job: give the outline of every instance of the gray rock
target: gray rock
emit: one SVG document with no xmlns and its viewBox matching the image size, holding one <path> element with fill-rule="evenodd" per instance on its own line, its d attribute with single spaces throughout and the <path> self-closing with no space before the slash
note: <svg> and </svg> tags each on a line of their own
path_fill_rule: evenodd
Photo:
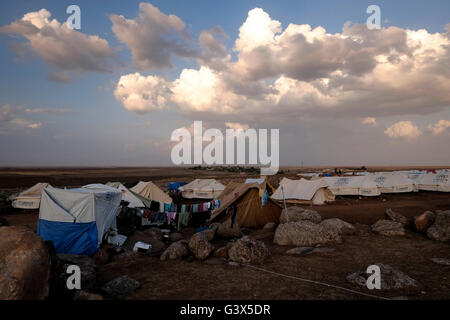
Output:
<svg viewBox="0 0 450 320">
<path fill-rule="evenodd" d="M 315 211 L 314 210 L 306 209 L 303 208 L 298 206 L 293 206 L 295 207 L 290 207 L 286 209 L 283 209 L 281 214 L 280 217 L 280 223 L 284 223 L 302 221 L 307 220 L 316 223 L 320 223 L 322 219 L 320 215 Z"/>
<path fill-rule="evenodd" d="M 184 237 L 181 233 L 175 232 L 170 234 L 170 238 L 171 242 L 176 242 L 184 239 Z"/>
<path fill-rule="evenodd" d="M 395 212 L 390 208 L 387 208 L 385 211 L 385 215 L 391 220 L 402 224 L 404 226 L 406 225 L 408 221 L 407 218 L 399 213 Z"/>
<path fill-rule="evenodd" d="M 171 244 L 162 254 L 160 257 L 160 260 L 173 260 L 182 259 L 187 256 L 188 256 L 189 252 L 188 248 L 188 244 L 186 240 L 181 240 Z"/>
<path fill-rule="evenodd" d="M 217 236 L 223 238 L 228 239 L 233 238 L 237 238 L 241 236 L 241 231 L 240 226 L 236 218 L 235 223 L 234 221 L 233 227 L 231 227 L 231 218 L 230 218 L 220 224 L 217 229 Z"/>
<path fill-rule="evenodd" d="M 340 219 L 336 218 L 331 218 L 333 219 L 328 219 L 324 220 L 319 224 L 324 227 L 328 230 L 332 232 L 334 232 L 340 235 L 352 235 L 356 233 L 356 228 L 351 224 Z"/>
<path fill-rule="evenodd" d="M 160 229 L 155 227 L 151 227 L 144 230 L 143 233 L 150 237 L 154 239 L 162 240 L 162 234 Z"/>
<path fill-rule="evenodd" d="M 126 275 L 114 279 L 110 281 L 103 286 L 101 290 L 108 296 L 112 298 L 122 298 L 126 296 L 140 287 L 140 283 L 136 280 Z"/>
<path fill-rule="evenodd" d="M 265 225 L 264 225 L 263 229 L 267 229 L 272 231 L 275 230 L 276 226 L 276 223 L 274 222 L 270 222 L 268 223 Z"/>
<path fill-rule="evenodd" d="M 374 264 L 380 267 L 381 277 L 381 290 L 405 289 L 410 288 L 415 288 L 419 286 L 418 282 L 399 270 L 392 267 L 392 266 L 380 263 Z M 362 287 L 367 288 L 366 281 L 370 275 L 365 271 L 359 271 L 351 274 L 346 277 L 347 281 L 355 285 Z"/>
<path fill-rule="evenodd" d="M 270 254 L 269 250 L 263 242 L 253 239 L 247 236 L 244 236 L 234 243 L 229 250 L 228 255 L 231 260 L 236 262 L 249 264 L 254 263 L 258 264 L 263 262 Z"/>
<path fill-rule="evenodd" d="M 427 236 L 431 239 L 438 241 L 445 242 L 450 242 L 450 210 L 445 211 L 436 211 L 436 217 L 433 224 L 428 228 L 427 232 Z"/>
<path fill-rule="evenodd" d="M 291 249 L 287 251 L 286 250 L 286 254 L 293 255 L 304 256 L 313 253 L 327 253 L 332 252 L 335 250 L 331 248 L 326 248 L 318 247 L 320 248 L 314 247 L 298 247 L 296 248 Z"/>
<path fill-rule="evenodd" d="M 405 230 L 402 224 L 401 223 L 390 220 L 380 220 L 371 226 L 371 230 L 376 233 L 381 235 L 388 236 L 404 236 L 405 234 Z"/>
<path fill-rule="evenodd" d="M 202 260 L 206 259 L 210 254 L 213 251 L 214 247 L 208 240 L 208 233 L 206 233 L 202 231 L 197 233 L 192 236 L 190 240 L 188 245 L 190 250 L 194 255 L 197 259 Z"/>
<path fill-rule="evenodd" d="M 430 260 L 437 264 L 441 265 L 450 266 L 450 259 L 440 258 L 431 258 Z"/>
<path fill-rule="evenodd" d="M 276 228 L 274 239 L 274 243 L 280 245 L 309 246 L 313 246 L 319 244 L 341 242 L 342 240 L 339 234 L 331 231 L 319 224 L 314 223 L 310 221 L 299 221 L 297 222 L 293 222 L 281 224 Z"/>
</svg>

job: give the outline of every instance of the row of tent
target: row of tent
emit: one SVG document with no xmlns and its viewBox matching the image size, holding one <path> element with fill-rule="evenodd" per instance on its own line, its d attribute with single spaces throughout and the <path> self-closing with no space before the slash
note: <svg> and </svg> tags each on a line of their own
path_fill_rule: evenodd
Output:
<svg viewBox="0 0 450 320">
<path fill-rule="evenodd" d="M 378 196 L 383 193 L 397 193 L 416 192 L 420 190 L 429 191 L 450 192 L 450 173 L 431 174 L 429 173 L 416 173 L 408 175 L 401 173 L 376 173 L 362 176 L 347 176 L 341 177 L 337 176 L 329 177 L 325 177 L 309 180 L 304 179 L 294 180 L 283 178 L 278 189 L 272 194 L 272 199 L 279 201 L 284 201 L 302 203 L 322 204 L 326 202 L 334 201 L 335 196 L 355 195 L 362 196 Z"/>
</svg>

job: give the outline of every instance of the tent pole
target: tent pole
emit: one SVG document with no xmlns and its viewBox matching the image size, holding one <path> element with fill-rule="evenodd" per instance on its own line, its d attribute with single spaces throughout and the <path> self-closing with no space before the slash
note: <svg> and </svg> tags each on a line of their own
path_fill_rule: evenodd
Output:
<svg viewBox="0 0 450 320">
<path fill-rule="evenodd" d="M 281 188 L 283 197 L 284 207 L 286 212 L 287 222 L 289 223 L 288 211 L 287 209 L 284 193 L 284 189 L 282 185 Z"/>
</svg>

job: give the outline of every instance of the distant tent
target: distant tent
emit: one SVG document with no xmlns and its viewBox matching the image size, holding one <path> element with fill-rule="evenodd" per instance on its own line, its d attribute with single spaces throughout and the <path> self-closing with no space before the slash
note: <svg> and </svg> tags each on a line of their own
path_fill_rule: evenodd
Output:
<svg viewBox="0 0 450 320">
<path fill-rule="evenodd" d="M 382 193 L 381 192 L 376 183 L 367 176 L 362 176 L 362 179 L 358 182 L 360 183 L 359 188 L 359 195 L 364 196 L 378 196 Z"/>
<path fill-rule="evenodd" d="M 74 189 L 61 189 L 50 187 L 43 189 L 37 230 L 37 234 L 46 241 L 52 241 L 57 253 L 78 254 L 82 254 L 93 255 L 98 249 L 104 236 L 110 228 L 116 228 L 116 214 L 118 210 L 121 199 L 122 193 L 115 188 L 100 184 L 93 184 Z"/>
<path fill-rule="evenodd" d="M 177 192 L 179 188 L 179 187 L 183 186 L 187 184 L 186 182 L 169 182 L 168 185 L 170 191 L 174 191 Z"/>
<path fill-rule="evenodd" d="M 185 185 L 180 187 L 179 190 L 182 191 L 182 197 L 190 199 L 196 198 L 203 199 L 213 199 L 217 197 L 226 187 L 215 179 L 195 179 L 195 180 Z"/>
<path fill-rule="evenodd" d="M 292 180 L 287 178 L 283 178 L 278 188 L 271 197 L 273 200 L 282 201 L 284 199 L 288 202 L 293 203 L 310 204 L 321 205 L 327 202 L 335 200 L 335 197 L 329 189 L 325 179 L 308 180 L 304 179 L 296 180 Z"/>
<path fill-rule="evenodd" d="M 113 187 L 121 191 L 122 193 L 122 201 L 125 201 L 129 203 L 128 206 L 130 208 L 140 208 L 145 207 L 145 206 L 142 200 L 122 184 L 119 182 L 109 182 L 105 185 Z"/>
<path fill-rule="evenodd" d="M 10 200 L 12 200 L 12 205 L 14 208 L 29 209 L 38 209 L 40 204 L 42 190 L 50 185 L 47 183 L 38 183 L 33 186 L 17 195 L 10 197 Z"/>
<path fill-rule="evenodd" d="M 369 176 L 377 185 L 381 193 L 399 193 L 412 192 L 416 190 L 415 186 L 414 181 L 410 179 L 406 176 L 402 174 L 377 174 Z"/>
<path fill-rule="evenodd" d="M 131 191 L 137 195 L 144 197 L 144 199 L 142 198 L 139 199 L 144 202 L 145 205 L 145 199 L 165 203 L 171 204 L 172 202 L 172 198 L 152 182 L 151 181 L 147 182 L 140 181 L 137 185 L 131 188 L 130 191 Z"/>
<path fill-rule="evenodd" d="M 226 215 L 226 209 L 236 204 L 237 209 L 237 220 L 241 227 L 261 227 L 270 222 L 279 223 L 279 220 L 282 208 L 269 198 L 268 199 L 264 206 L 262 206 L 262 200 L 260 194 L 260 185 L 257 183 L 250 183 L 252 184 L 230 182 L 217 198 L 221 200 L 221 207 L 213 211 L 211 216 L 210 221 L 224 221 L 228 219 Z"/>
<path fill-rule="evenodd" d="M 426 173 L 428 174 L 422 174 L 418 179 L 418 186 L 419 190 L 432 191 L 450 192 L 450 174 L 444 174 L 446 173 L 438 174 Z"/>
<path fill-rule="evenodd" d="M 269 183 L 267 177 L 262 177 L 260 178 L 247 178 L 245 181 L 246 184 L 257 183 L 259 184 L 261 188 L 268 188 L 271 195 L 274 191 L 275 193 L 275 188 Z"/>
<path fill-rule="evenodd" d="M 324 180 L 326 184 L 330 190 L 334 195 L 360 195 L 360 188 L 362 181 L 365 177 L 363 176 L 355 176 L 353 177 L 325 177 Z"/>
</svg>

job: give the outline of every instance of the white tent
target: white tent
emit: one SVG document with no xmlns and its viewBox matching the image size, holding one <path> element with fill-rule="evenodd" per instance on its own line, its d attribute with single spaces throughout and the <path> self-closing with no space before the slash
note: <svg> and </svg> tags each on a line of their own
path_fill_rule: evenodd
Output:
<svg viewBox="0 0 450 320">
<path fill-rule="evenodd" d="M 145 207 L 144 203 L 127 188 L 122 184 L 119 182 L 108 182 L 106 185 L 116 188 L 122 192 L 122 201 L 125 201 L 129 203 L 128 206 L 130 208 L 141 208 Z"/>
<path fill-rule="evenodd" d="M 418 186 L 419 190 L 432 191 L 450 192 L 450 174 L 434 174 L 428 173 L 430 174 L 425 174 L 421 175 L 418 179 Z"/>
<path fill-rule="evenodd" d="M 172 198 L 152 182 L 151 181 L 147 182 L 140 181 L 138 184 L 130 189 L 133 192 L 148 199 L 159 202 L 170 204 L 173 202 Z"/>
<path fill-rule="evenodd" d="M 359 190 L 362 180 L 366 177 L 360 176 L 354 176 L 352 177 L 325 177 L 323 178 L 326 183 L 328 187 L 334 195 L 359 195 Z"/>
<path fill-rule="evenodd" d="M 185 185 L 180 187 L 179 189 L 182 193 L 182 197 L 190 199 L 196 198 L 203 199 L 213 199 L 219 196 L 219 195 L 226 187 L 215 179 L 195 179 L 195 180 Z"/>
<path fill-rule="evenodd" d="M 375 175 L 368 176 L 376 183 L 379 188 L 381 193 L 399 193 L 412 192 L 416 190 L 415 186 L 414 181 L 410 179 L 406 176 L 402 174 L 375 174 Z"/>
<path fill-rule="evenodd" d="M 37 234 L 47 241 L 52 241 L 57 253 L 82 254 L 92 255 L 98 248 L 104 236 L 110 228 L 116 228 L 116 214 L 118 210 L 122 195 L 120 191 L 115 188 L 100 184 L 91 184 L 75 189 L 61 189 L 50 187 L 43 189 L 38 224 Z"/>
<path fill-rule="evenodd" d="M 17 195 L 9 197 L 12 201 L 12 205 L 14 208 L 29 209 L 38 209 L 40 204 L 42 190 L 50 185 L 47 183 L 38 183 L 33 186 Z"/>
<path fill-rule="evenodd" d="M 366 196 L 378 196 L 382 193 L 381 192 L 376 183 L 371 179 L 367 176 L 363 176 L 361 180 L 359 182 L 359 195 Z"/>
<path fill-rule="evenodd" d="M 327 189 L 328 185 L 324 179 L 310 180 L 303 179 L 297 180 L 292 180 L 287 178 L 283 178 L 279 186 L 271 197 L 274 200 L 281 201 L 285 200 L 288 202 L 311 203 L 317 205 L 321 205 L 329 201 L 334 201 L 334 195 Z"/>
</svg>

